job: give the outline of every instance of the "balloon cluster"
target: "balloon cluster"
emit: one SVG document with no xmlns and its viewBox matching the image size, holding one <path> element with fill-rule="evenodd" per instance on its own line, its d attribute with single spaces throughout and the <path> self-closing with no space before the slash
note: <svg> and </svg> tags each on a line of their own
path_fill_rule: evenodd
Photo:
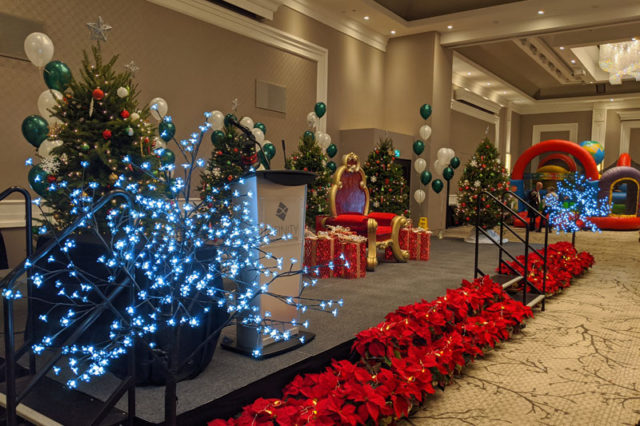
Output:
<svg viewBox="0 0 640 426">
<path fill-rule="evenodd" d="M 421 139 L 416 140 L 413 145 L 413 150 L 416 155 L 421 155 L 425 148 L 425 142 L 430 138 L 432 131 L 431 127 L 425 123 L 419 129 L 419 134 Z M 417 173 L 420 174 L 421 182 L 426 186 L 431 180 L 432 176 L 430 172 L 426 170 L 427 164 L 423 158 L 417 158 L 414 163 L 414 168 Z M 432 107 L 428 104 L 423 104 L 420 109 L 420 115 L 425 121 L 432 115 Z M 414 192 L 414 198 L 419 205 L 425 200 L 426 194 L 424 190 L 419 189 Z"/>
<path fill-rule="evenodd" d="M 211 141 L 214 146 L 219 146 L 225 139 L 224 127 L 230 127 L 232 119 L 236 121 L 242 126 L 250 130 L 254 138 L 262 147 L 262 151 L 269 162 L 276 154 L 276 147 L 265 137 L 266 133 L 266 126 L 261 122 L 256 122 L 248 116 L 244 116 L 238 121 L 236 116 L 231 114 L 224 115 L 221 111 L 215 110 L 208 114 L 207 122 L 211 124 L 213 131 L 211 135 Z"/>
<path fill-rule="evenodd" d="M 337 146 L 331 142 L 331 136 L 327 133 L 317 129 L 319 120 L 326 114 L 327 108 L 325 102 L 319 102 L 315 104 L 314 111 L 308 113 L 307 118 L 307 124 L 309 129 L 304 133 L 304 137 L 310 138 L 316 141 L 321 148 L 325 150 L 329 158 L 334 158 L 338 151 Z M 327 168 L 333 173 L 337 168 L 336 163 L 332 160 L 327 163 Z"/>
</svg>

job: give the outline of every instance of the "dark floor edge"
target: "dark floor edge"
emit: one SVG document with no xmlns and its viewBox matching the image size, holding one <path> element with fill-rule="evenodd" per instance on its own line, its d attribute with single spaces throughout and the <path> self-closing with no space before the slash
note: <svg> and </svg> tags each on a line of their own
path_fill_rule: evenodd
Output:
<svg viewBox="0 0 640 426">
<path fill-rule="evenodd" d="M 183 413 L 177 417 L 177 425 L 203 425 L 216 418 L 229 418 L 239 413 L 244 406 L 250 404 L 258 398 L 276 398 L 281 397 L 283 388 L 298 374 L 322 372 L 333 360 L 351 359 L 352 355 L 351 348 L 355 340 L 355 337 L 325 351 L 307 358 L 225 395 L 204 405 Z M 136 418 L 136 424 L 146 426 L 155 424 Z"/>
</svg>

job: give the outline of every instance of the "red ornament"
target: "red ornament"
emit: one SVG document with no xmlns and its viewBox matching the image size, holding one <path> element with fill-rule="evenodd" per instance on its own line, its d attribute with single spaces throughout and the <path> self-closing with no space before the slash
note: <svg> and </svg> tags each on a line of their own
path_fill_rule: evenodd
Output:
<svg viewBox="0 0 640 426">
<path fill-rule="evenodd" d="M 233 150 L 234 153 L 237 153 L 238 152 L 238 148 L 236 147 L 234 147 Z"/>
<path fill-rule="evenodd" d="M 385 181 L 384 181 L 387 186 L 389 183 L 389 179 L 385 179 Z"/>
<path fill-rule="evenodd" d="M 130 114 L 127 110 L 123 110 L 120 114 L 120 116 L 124 119 L 128 118 L 130 115 Z"/>
<path fill-rule="evenodd" d="M 104 97 L 104 91 L 99 88 L 95 88 L 97 89 L 93 90 L 92 95 L 95 100 L 102 100 Z"/>
<path fill-rule="evenodd" d="M 228 181 L 232 181 L 233 180 L 233 176 L 232 175 L 228 175 L 227 178 Z"/>
<path fill-rule="evenodd" d="M 224 153 L 223 152 L 219 150 L 219 151 L 216 152 L 217 157 L 218 156 L 220 156 Z"/>
<path fill-rule="evenodd" d="M 47 181 L 50 183 L 52 183 L 56 181 L 57 180 L 56 176 L 50 175 L 47 176 Z"/>
<path fill-rule="evenodd" d="M 107 140 L 111 138 L 112 134 L 113 133 L 109 130 L 107 129 L 103 131 L 102 135 L 105 140 Z"/>
</svg>

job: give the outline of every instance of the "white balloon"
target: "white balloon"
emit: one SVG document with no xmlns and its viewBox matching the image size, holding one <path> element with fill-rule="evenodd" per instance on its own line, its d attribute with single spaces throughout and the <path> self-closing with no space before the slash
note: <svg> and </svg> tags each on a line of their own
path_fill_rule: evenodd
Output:
<svg viewBox="0 0 640 426">
<path fill-rule="evenodd" d="M 307 116 L 307 124 L 310 129 L 311 129 L 315 128 L 319 119 L 316 114 L 316 113 L 312 111 Z"/>
<path fill-rule="evenodd" d="M 168 104 L 163 98 L 157 97 L 151 100 L 149 104 L 150 109 L 150 113 L 155 120 L 161 121 L 166 115 L 168 111 Z"/>
<path fill-rule="evenodd" d="M 426 195 L 424 191 L 425 190 L 419 189 L 414 192 L 414 198 L 417 203 L 420 204 L 424 201 Z"/>
<path fill-rule="evenodd" d="M 254 126 L 254 122 L 250 117 L 246 117 L 246 116 L 242 118 L 239 123 L 248 129 L 252 129 Z"/>
<path fill-rule="evenodd" d="M 442 177 L 442 172 L 446 165 L 442 165 L 446 163 L 443 163 L 438 159 L 434 161 L 434 168 L 432 174 L 437 177 Z"/>
<path fill-rule="evenodd" d="M 445 165 L 442 167 L 447 167 L 449 164 L 451 160 L 455 155 L 455 151 L 453 149 L 449 148 L 440 148 L 438 151 L 437 156 L 438 160 L 440 160 L 441 165 Z"/>
<path fill-rule="evenodd" d="M 329 134 L 325 132 L 321 131 L 317 131 L 315 135 L 315 139 L 318 144 L 322 149 L 326 149 L 331 143 L 331 138 Z"/>
<path fill-rule="evenodd" d="M 431 135 L 432 131 L 431 127 L 429 125 L 425 124 L 426 125 L 421 126 L 419 130 L 419 133 L 422 140 L 425 141 L 429 139 Z"/>
<path fill-rule="evenodd" d="M 52 41 L 45 33 L 35 32 L 30 34 L 25 38 L 24 45 L 24 49 L 27 57 L 35 66 L 42 67 L 52 59 L 54 52 L 54 47 Z"/>
<path fill-rule="evenodd" d="M 56 90 L 44 90 L 40 95 L 37 102 L 37 106 L 40 114 L 43 117 L 48 121 L 51 126 L 62 122 L 58 118 L 53 116 L 49 110 L 53 110 L 53 109 L 63 97 L 62 93 Z"/>
<path fill-rule="evenodd" d="M 414 164 L 414 168 L 416 172 L 420 174 L 421 173 L 426 169 L 426 162 L 423 158 L 419 158 L 415 160 Z"/>
<path fill-rule="evenodd" d="M 224 127 L 224 114 L 217 110 L 211 111 L 211 115 L 207 120 L 212 126 L 213 131 L 214 130 L 222 130 Z"/>
<path fill-rule="evenodd" d="M 256 141 L 262 144 L 264 141 L 265 140 L 265 136 L 263 132 L 260 128 L 253 128 L 251 131 Z"/>
<path fill-rule="evenodd" d="M 38 148 L 38 153 L 42 158 L 46 158 L 50 156 L 53 149 L 63 145 L 63 141 L 59 140 L 52 140 L 46 139 L 46 140 L 42 142 Z"/>
</svg>

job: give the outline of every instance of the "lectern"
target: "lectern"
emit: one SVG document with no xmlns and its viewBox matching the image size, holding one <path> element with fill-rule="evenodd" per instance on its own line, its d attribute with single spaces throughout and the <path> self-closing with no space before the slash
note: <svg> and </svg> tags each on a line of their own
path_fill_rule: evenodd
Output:
<svg viewBox="0 0 640 426">
<path fill-rule="evenodd" d="M 301 269 L 304 251 L 304 237 L 306 194 L 306 186 L 314 180 L 316 175 L 310 172 L 290 170 L 264 170 L 244 179 L 242 184 L 238 184 L 239 193 L 251 192 L 255 194 L 250 201 L 252 220 L 257 224 L 262 223 L 275 228 L 279 236 L 290 233 L 291 239 L 274 241 L 265 250 L 273 254 L 274 260 L 264 259 L 263 263 L 267 268 L 276 265 L 275 258 L 282 258 L 282 271 Z M 288 332 L 289 339 L 275 340 L 267 335 L 260 335 L 254 327 L 237 324 L 235 339 L 226 336 L 221 344 L 223 348 L 238 352 L 258 358 L 267 358 L 296 348 L 312 340 L 316 335 L 287 323 L 297 317 L 298 313 L 295 307 L 264 293 L 254 298 L 253 305 L 258 308 L 263 318 L 268 317 L 274 328 Z M 269 292 L 283 296 L 298 297 L 302 286 L 302 274 L 296 274 L 277 278 L 269 287 Z M 250 283 L 256 281 L 258 271 L 246 270 L 241 272 L 240 281 Z M 268 277 L 261 277 L 261 283 L 268 282 Z M 256 260 L 259 255 L 257 250 L 252 255 Z M 291 259 L 296 259 L 297 263 L 291 266 Z"/>
</svg>

